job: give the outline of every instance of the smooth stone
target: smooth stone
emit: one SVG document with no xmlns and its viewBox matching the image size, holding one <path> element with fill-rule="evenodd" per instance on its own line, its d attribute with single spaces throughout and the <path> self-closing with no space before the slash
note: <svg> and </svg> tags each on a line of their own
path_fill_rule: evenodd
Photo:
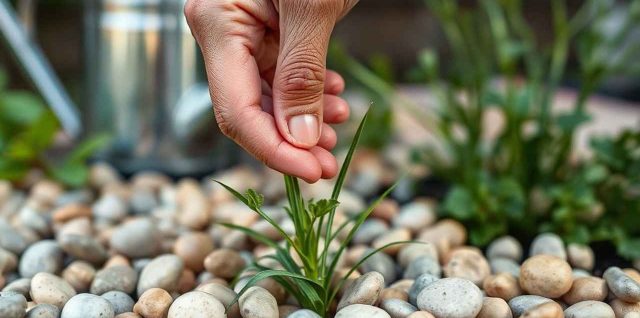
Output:
<svg viewBox="0 0 640 318">
<path fill-rule="evenodd" d="M 417 311 L 416 307 L 405 301 L 398 299 L 387 299 L 380 303 L 380 308 L 384 309 L 392 318 L 404 318 Z"/>
<path fill-rule="evenodd" d="M 20 278 L 13 281 L 7 285 L 2 289 L 2 292 L 17 293 L 22 295 L 26 298 L 30 298 L 30 291 L 31 279 L 29 278 Z"/>
<path fill-rule="evenodd" d="M 35 209 L 25 206 L 20 211 L 18 215 L 18 219 L 20 223 L 24 228 L 28 228 L 36 233 L 41 236 L 46 236 L 50 235 L 50 226 L 49 221 L 42 213 Z"/>
<path fill-rule="evenodd" d="M 112 318 L 115 316 L 113 307 L 107 299 L 91 294 L 78 294 L 69 300 L 62 310 L 61 318 Z"/>
<path fill-rule="evenodd" d="M 125 223 L 116 228 L 111 235 L 110 242 L 110 246 L 119 253 L 131 258 L 139 258 L 155 256 L 160 250 L 160 234 L 154 224 L 148 219 L 144 218 L 140 218 Z"/>
<path fill-rule="evenodd" d="M 604 301 L 607 297 L 609 289 L 605 280 L 597 277 L 584 277 L 575 279 L 570 290 L 563 296 L 563 300 L 568 304 L 571 305 L 581 302 L 588 301 Z"/>
<path fill-rule="evenodd" d="M 640 311 L 636 312 L 631 312 L 626 314 L 623 318 L 640 318 Z"/>
<path fill-rule="evenodd" d="M 284 317 L 289 318 L 322 318 L 321 316 L 314 312 L 310 310 L 306 309 L 299 309 L 301 310 L 297 310 L 290 314 Z"/>
<path fill-rule="evenodd" d="M 204 266 L 206 270 L 214 275 L 214 276 L 226 279 L 232 279 L 246 266 L 245 262 L 241 255 L 236 251 L 231 249 L 219 249 L 210 253 L 204 260 Z"/>
<path fill-rule="evenodd" d="M 615 314 L 612 308 L 607 304 L 603 302 L 597 301 L 582 301 L 571 306 L 567 308 L 564 312 L 565 318 L 615 318 Z"/>
<path fill-rule="evenodd" d="M 278 308 L 279 314 L 279 318 L 286 318 L 296 311 L 300 310 L 301 309 L 297 306 L 293 305 L 280 305 Z"/>
<path fill-rule="evenodd" d="M 431 313 L 424 311 L 416 311 L 405 318 L 435 318 Z"/>
<path fill-rule="evenodd" d="M 384 277 L 379 272 L 368 272 L 358 278 L 347 287 L 337 307 L 337 311 L 347 306 L 354 304 L 358 304 L 373 305 L 377 300 L 381 290 L 384 288 Z"/>
<path fill-rule="evenodd" d="M 616 316 L 616 318 L 623 318 L 627 315 L 631 313 L 640 313 L 640 303 L 628 303 L 623 301 L 619 299 L 614 299 L 609 303 L 612 308 L 613 309 Z"/>
<path fill-rule="evenodd" d="M 586 277 L 590 277 L 592 276 L 591 273 L 585 270 L 581 269 L 574 268 L 572 271 L 572 275 L 574 278 L 574 280 L 578 278 Z"/>
<path fill-rule="evenodd" d="M 27 241 L 13 227 L 2 218 L 0 218 L 0 247 L 1 247 L 15 254 L 20 254 L 26 249 L 27 245 Z"/>
<path fill-rule="evenodd" d="M 76 295 L 76 293 L 72 286 L 61 278 L 45 272 L 42 272 L 35 275 L 31 280 L 31 286 L 30 290 L 31 298 L 37 303 L 45 303 L 53 305 L 61 309 L 69 299 Z"/>
<path fill-rule="evenodd" d="M 409 289 L 408 294 L 409 302 L 417 307 L 418 294 L 419 295 L 421 291 L 429 285 L 438 280 L 439 278 L 430 274 L 423 274 L 416 278 L 414 282 Z"/>
<path fill-rule="evenodd" d="M 23 295 L 15 293 L 9 292 L 0 292 L 0 317 L 5 318 L 23 318 L 25 314 L 25 310 L 27 309 L 27 301 Z"/>
<path fill-rule="evenodd" d="M 284 304 L 287 300 L 288 295 L 286 290 L 273 278 L 268 278 L 260 280 L 256 284 L 256 286 L 262 287 L 270 293 L 276 300 L 279 305 Z"/>
<path fill-rule="evenodd" d="M 154 287 L 161 288 L 169 292 L 177 291 L 177 286 L 184 267 L 184 263 L 180 257 L 172 254 L 165 254 L 155 258 L 145 266 L 140 275 L 138 282 L 137 291 L 138 295 L 142 294 L 147 290 Z"/>
<path fill-rule="evenodd" d="M 148 214 L 155 208 L 159 205 L 158 200 L 153 192 L 148 189 L 136 189 L 132 194 L 129 204 L 133 213 L 136 214 Z"/>
<path fill-rule="evenodd" d="M 520 273 L 520 265 L 515 261 L 511 259 L 505 258 L 494 258 L 489 260 L 490 267 L 493 274 L 507 273 L 517 278 L 519 277 Z"/>
<path fill-rule="evenodd" d="M 98 199 L 92 206 L 92 212 L 93 216 L 99 219 L 107 220 L 111 222 L 117 222 L 123 220 L 127 215 L 127 207 L 125 202 L 118 195 L 114 194 L 105 194 Z"/>
<path fill-rule="evenodd" d="M 128 312 L 132 312 L 135 303 L 133 299 L 127 294 L 123 292 L 119 291 L 110 291 L 100 295 L 104 298 L 110 302 L 113 308 L 116 315 Z"/>
<path fill-rule="evenodd" d="M 368 244 L 374 241 L 378 237 L 389 230 L 387 223 L 378 219 L 372 218 L 364 221 L 362 225 L 358 229 L 352 239 L 353 244 Z"/>
<path fill-rule="evenodd" d="M 96 271 L 94 267 L 90 264 L 84 261 L 74 261 L 66 267 L 62 273 L 62 278 L 66 281 L 78 292 L 84 292 L 89 291 L 91 285 L 95 277 Z"/>
<path fill-rule="evenodd" d="M 228 318 L 236 318 L 240 317 L 239 306 L 237 302 L 233 303 L 237 294 L 233 290 L 228 287 L 221 284 L 215 283 L 207 283 L 197 287 L 196 290 L 204 292 L 209 294 L 213 296 L 223 304 L 226 308 L 231 306 L 227 312 Z"/>
<path fill-rule="evenodd" d="M 391 318 L 389 314 L 383 310 L 377 307 L 369 305 L 358 304 L 354 304 L 343 308 L 337 312 L 335 318 Z"/>
<path fill-rule="evenodd" d="M 91 209 L 87 206 L 83 204 L 77 203 L 70 203 L 72 204 L 67 204 L 58 208 L 52 212 L 51 217 L 54 222 L 63 223 L 75 218 L 82 217 L 91 217 Z"/>
<path fill-rule="evenodd" d="M 174 301 L 170 294 L 166 291 L 162 289 L 158 288 L 151 288 L 144 292 L 139 298 L 134 307 L 133 311 L 143 317 L 166 317 L 171 304 Z"/>
<path fill-rule="evenodd" d="M 432 204 L 428 201 L 418 199 L 401 207 L 399 214 L 392 219 L 393 226 L 397 228 L 406 228 L 414 233 L 418 233 L 434 223 L 436 221 L 437 217 Z"/>
<path fill-rule="evenodd" d="M 483 283 L 483 289 L 487 295 L 487 296 L 500 298 L 508 301 L 522 294 L 519 284 L 517 279 L 511 275 L 507 273 L 501 273 L 496 275 L 492 275 L 486 278 Z"/>
<path fill-rule="evenodd" d="M 447 242 L 447 246 L 455 248 L 465 244 L 467 237 L 467 231 L 463 224 L 457 221 L 450 219 L 442 219 L 432 226 L 427 228 L 420 233 L 418 241 L 422 241 L 431 242 L 437 246 L 443 242 Z"/>
<path fill-rule="evenodd" d="M 636 303 L 640 302 L 640 284 L 624 272 L 619 267 L 611 267 L 605 271 L 603 277 L 606 281 L 609 288 L 616 297 L 624 301 L 631 303 Z"/>
<path fill-rule="evenodd" d="M 534 295 L 522 295 L 512 298 L 508 303 L 515 318 L 516 317 L 520 317 L 523 313 L 529 309 L 537 306 L 541 304 L 554 301 L 545 297 Z"/>
<path fill-rule="evenodd" d="M 100 265 L 106 261 L 109 256 L 105 248 L 94 238 L 89 236 L 73 235 L 65 235 L 58 237 L 58 241 L 62 249 L 69 255 L 77 259 L 86 261 L 96 265 Z"/>
<path fill-rule="evenodd" d="M 490 266 L 486 259 L 481 252 L 475 249 L 463 248 L 455 250 L 448 255 L 448 261 L 444 267 L 444 275 L 447 277 L 456 277 L 466 279 L 471 281 L 477 285 L 481 286 L 485 278 L 491 274 Z"/>
<path fill-rule="evenodd" d="M 481 291 L 474 283 L 464 279 L 458 278 L 445 278 L 430 284 L 422 290 L 418 296 L 417 304 L 420 309 L 431 313 L 438 318 L 475 318 L 482 309 L 483 301 L 483 296 Z"/>
<path fill-rule="evenodd" d="M 544 303 L 536 306 L 524 312 L 519 318 L 564 318 L 563 308 L 558 303 L 554 302 L 547 302 L 549 303 Z"/>
<path fill-rule="evenodd" d="M 168 314 L 168 318 L 226 318 L 224 305 L 213 296 L 207 293 L 199 291 L 193 291 L 184 294 L 175 299 L 170 308 Z"/>
<path fill-rule="evenodd" d="M 399 263 L 402 268 L 406 268 L 411 262 L 418 258 L 422 256 L 427 256 L 432 258 L 435 260 L 439 259 L 437 248 L 432 243 L 424 242 L 419 243 L 403 245 L 397 255 L 398 265 Z"/>
<path fill-rule="evenodd" d="M 504 299 L 491 297 L 485 297 L 483 301 L 482 309 L 478 314 L 476 318 L 512 318 L 512 315 L 510 307 Z"/>
<path fill-rule="evenodd" d="M 239 301 L 240 311 L 243 318 L 279 318 L 278 305 L 276 299 L 264 288 L 257 286 L 253 286 L 246 290 L 246 292 L 240 297 Z"/>
<path fill-rule="evenodd" d="M 593 270 L 595 262 L 595 258 L 593 250 L 589 246 L 585 245 L 577 244 L 573 243 L 568 245 L 567 249 L 568 259 L 570 264 L 575 268 L 583 269 L 589 271 Z"/>
<path fill-rule="evenodd" d="M 384 278 L 385 282 L 391 283 L 395 281 L 397 277 L 396 266 L 395 262 L 392 257 L 387 254 L 383 253 L 375 253 L 364 262 L 359 268 L 361 273 L 374 272 L 372 271 L 379 272 Z M 371 252 L 371 250 L 367 250 L 367 254 Z"/>
<path fill-rule="evenodd" d="M 523 255 L 522 247 L 519 241 L 514 238 L 510 236 L 504 236 L 494 240 L 487 248 L 486 255 L 488 259 L 502 258 L 506 258 L 518 262 L 522 259 L 522 253 Z"/>
<path fill-rule="evenodd" d="M 138 280 L 138 275 L 134 269 L 128 266 L 122 265 L 118 265 L 105 268 L 97 272 L 90 288 L 91 293 L 99 295 L 109 291 L 119 291 L 130 294 L 134 291 Z"/>
<path fill-rule="evenodd" d="M 555 256 L 540 254 L 527 259 L 522 265 L 519 279 L 520 285 L 524 291 L 530 294 L 542 296 L 550 298 L 556 298 L 560 297 L 569 291 L 572 285 L 573 281 L 572 271 L 570 265 L 565 261 Z"/>
<path fill-rule="evenodd" d="M 19 268 L 19 272 L 22 277 L 30 278 L 38 273 L 43 272 L 54 274 L 59 272 L 62 268 L 63 262 L 63 252 L 56 241 L 50 240 L 44 240 L 35 243 L 28 247 L 20 259 Z"/>
<path fill-rule="evenodd" d="M 182 258 L 185 263 L 185 266 L 197 272 L 201 272 L 204 268 L 204 263 L 205 259 L 214 249 L 214 243 L 212 239 L 208 234 L 200 232 L 192 232 L 181 235 L 174 244 L 172 252 Z"/>
<path fill-rule="evenodd" d="M 406 242 L 411 240 L 411 233 L 409 229 L 403 228 L 397 228 L 389 231 L 379 236 L 372 242 L 372 246 L 374 249 L 378 249 L 388 245 L 391 245 L 381 251 L 393 256 L 397 254 L 400 249 L 407 244 L 395 244 L 393 243 Z"/>
<path fill-rule="evenodd" d="M 385 300 L 390 299 L 396 299 L 406 301 L 408 301 L 408 290 L 410 286 L 405 289 L 403 289 L 399 287 L 394 287 L 386 288 L 382 289 L 378 298 L 377 303 L 381 303 Z"/>
<path fill-rule="evenodd" d="M 545 233 L 539 235 L 534 239 L 530 248 L 530 256 L 541 255 L 549 255 L 558 257 L 564 260 L 567 260 L 567 254 L 565 248 L 564 243 L 561 238 L 557 235 L 552 233 Z"/>
<path fill-rule="evenodd" d="M 18 263 L 18 259 L 17 257 L 13 252 L 0 248 L 0 275 L 4 273 L 13 272 L 16 268 Z"/>
<path fill-rule="evenodd" d="M 410 263 L 407 267 L 404 273 L 403 278 L 408 279 L 415 279 L 419 276 L 423 274 L 429 274 L 438 277 L 440 277 L 442 273 L 442 270 L 438 261 L 429 256 L 423 256 L 417 258 Z"/>
<path fill-rule="evenodd" d="M 48 304 L 38 304 L 29 310 L 24 318 L 58 318 L 60 315 L 60 310 L 58 307 Z"/>
</svg>

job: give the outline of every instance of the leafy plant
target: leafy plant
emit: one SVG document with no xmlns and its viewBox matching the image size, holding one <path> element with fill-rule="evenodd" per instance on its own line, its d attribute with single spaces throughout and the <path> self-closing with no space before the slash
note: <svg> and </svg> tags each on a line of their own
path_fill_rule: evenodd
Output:
<svg viewBox="0 0 640 318">
<path fill-rule="evenodd" d="M 38 97 L 27 91 L 12 91 L 7 89 L 8 79 L 6 73 L 0 68 L 0 179 L 15 181 L 21 181 L 31 169 L 41 169 L 49 176 L 69 186 L 79 186 L 85 183 L 88 175 L 86 160 L 91 154 L 105 145 L 109 139 L 106 135 L 101 135 L 88 139 L 79 145 L 68 155 L 53 161 L 49 153 L 55 141 L 55 137 L 59 130 L 59 126 L 55 116 Z"/>
<path fill-rule="evenodd" d="M 276 280 L 292 295 L 296 298 L 302 307 L 312 310 L 322 316 L 327 315 L 336 296 L 351 274 L 372 255 L 390 246 L 409 242 L 397 242 L 385 245 L 367 254 L 342 277 L 340 277 L 337 284 L 331 284 L 336 272 L 339 260 L 359 227 L 371 213 L 374 207 L 390 193 L 393 187 L 387 190 L 364 211 L 352 219 L 334 229 L 334 219 L 339 203 L 338 199 L 353 155 L 364 128 L 365 122 L 369 113 L 366 114 L 360 124 L 338 175 L 331 197 L 327 199 L 305 201 L 302 197 L 297 178 L 284 175 L 288 205 L 285 209 L 295 228 L 295 236 L 289 237 L 281 226 L 262 210 L 263 196 L 250 189 L 244 195 L 223 184 L 220 184 L 274 227 L 284 239 L 284 244 L 280 244 L 248 228 L 232 224 L 222 224 L 230 228 L 241 231 L 263 244 L 274 249 L 276 254 L 263 257 L 276 262 L 279 268 L 262 265 L 258 259 L 253 266 L 258 271 L 239 292 L 234 303 L 249 288 L 261 280 L 270 277 Z M 336 252 L 331 252 L 329 246 L 344 231 L 348 231 L 345 240 L 339 240 L 339 247 Z M 298 263 L 293 255 L 299 256 Z"/>
</svg>

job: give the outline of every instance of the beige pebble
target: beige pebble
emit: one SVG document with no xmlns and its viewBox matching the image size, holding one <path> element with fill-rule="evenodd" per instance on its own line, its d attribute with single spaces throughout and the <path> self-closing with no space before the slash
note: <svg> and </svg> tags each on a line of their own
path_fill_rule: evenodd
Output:
<svg viewBox="0 0 640 318">
<path fill-rule="evenodd" d="M 212 295 L 222 303 L 226 307 L 231 306 L 227 312 L 228 318 L 240 318 L 239 306 L 237 302 L 231 305 L 235 299 L 237 293 L 225 285 L 217 283 L 205 283 L 197 287 L 196 290 L 204 292 Z"/>
<path fill-rule="evenodd" d="M 186 293 L 192 290 L 196 285 L 196 278 L 194 272 L 188 269 L 184 269 L 178 282 L 178 292 L 182 294 Z"/>
<path fill-rule="evenodd" d="M 630 313 L 640 313 L 640 303 L 628 303 L 618 299 L 615 299 L 610 302 L 610 306 L 611 306 L 616 316 L 616 318 L 625 318 L 625 314 L 626 315 Z"/>
<path fill-rule="evenodd" d="M 408 301 L 408 292 L 400 289 L 398 288 L 385 288 L 381 290 L 376 303 L 379 304 L 388 299 L 399 299 L 404 301 Z"/>
<path fill-rule="evenodd" d="M 92 212 L 90 207 L 86 205 L 78 203 L 72 203 L 58 208 L 52 212 L 52 220 L 55 222 L 60 222 L 62 223 L 80 217 L 86 217 L 90 218 L 92 216 Z"/>
<path fill-rule="evenodd" d="M 438 251 L 435 245 L 431 243 L 425 242 L 410 244 L 403 245 L 397 255 L 398 262 L 402 268 L 406 268 L 411 262 L 418 258 L 422 256 L 429 256 L 435 260 L 439 260 Z"/>
<path fill-rule="evenodd" d="M 446 255 L 447 245 L 449 250 L 452 248 L 458 247 L 464 244 L 467 238 L 467 232 L 465 227 L 460 222 L 450 219 L 445 219 L 438 222 L 434 225 L 426 229 L 420 233 L 418 240 L 433 243 L 439 248 L 440 255 Z"/>
<path fill-rule="evenodd" d="M 506 301 L 500 298 L 489 297 L 485 297 L 483 301 L 482 309 L 475 318 L 512 318 L 512 313 L 510 308 Z"/>
<path fill-rule="evenodd" d="M 567 304 L 572 305 L 584 301 L 592 300 L 593 301 L 603 301 L 606 299 L 608 292 L 607 284 L 605 280 L 597 277 L 583 277 L 575 279 L 570 290 L 563 297 L 563 299 Z"/>
<path fill-rule="evenodd" d="M 1 274 L 10 272 L 15 270 L 17 266 L 18 262 L 18 258 L 15 254 L 0 247 L 0 276 L 2 275 Z"/>
<path fill-rule="evenodd" d="M 572 243 L 567 246 L 567 251 L 569 262 L 574 268 L 578 268 L 590 271 L 592 270 L 595 262 L 595 258 L 593 250 L 589 246 Z"/>
<path fill-rule="evenodd" d="M 534 295 L 544 296 L 550 298 L 557 298 L 568 292 L 572 285 L 573 281 L 572 274 L 572 270 L 569 264 L 565 261 L 555 256 L 540 254 L 527 259 L 522 265 L 519 279 L 520 285 L 524 291 Z"/>
<path fill-rule="evenodd" d="M 193 229 L 197 230 L 205 228 L 209 223 L 210 217 L 210 203 L 205 195 L 202 191 L 197 181 L 190 179 L 182 179 L 177 186 L 176 200 L 179 206 L 178 222 L 181 224 Z"/>
<path fill-rule="evenodd" d="M 446 277 L 454 277 L 463 278 L 471 281 L 477 285 L 481 286 L 485 278 L 491 274 L 491 269 L 489 264 L 481 252 L 474 249 L 460 248 L 453 251 L 449 254 L 448 260 L 444 267 L 444 273 Z"/>
<path fill-rule="evenodd" d="M 416 311 L 405 318 L 437 318 L 430 313 L 425 311 L 424 311 Z"/>
<path fill-rule="evenodd" d="M 274 297 L 266 289 L 256 286 L 252 286 L 239 298 L 239 303 L 241 314 L 243 318 L 278 318 L 278 306 Z"/>
<path fill-rule="evenodd" d="M 519 318 L 564 318 L 564 314 L 563 309 L 558 303 L 554 302 L 547 302 L 542 304 L 541 304 L 530 309 L 524 312 Z"/>
<path fill-rule="evenodd" d="M 639 271 L 632 268 L 627 268 L 622 270 L 625 273 L 636 282 L 640 283 L 640 272 L 637 272 Z"/>
<path fill-rule="evenodd" d="M 170 306 L 173 301 L 173 299 L 167 291 L 159 288 L 152 288 L 145 291 L 140 297 L 133 308 L 134 312 L 145 318 L 164 318 L 166 317 Z"/>
<path fill-rule="evenodd" d="M 410 291 L 409 290 L 415 281 L 414 279 L 402 279 L 395 282 L 388 287 L 393 288 L 399 289 L 408 293 Z"/>
<path fill-rule="evenodd" d="M 284 304 L 287 300 L 288 295 L 286 291 L 275 279 L 271 278 L 267 278 L 259 281 L 255 286 L 261 287 L 269 292 L 276 300 L 277 304 Z"/>
<path fill-rule="evenodd" d="M 483 288 L 487 296 L 493 297 L 497 297 L 508 301 L 513 298 L 522 294 L 518 281 L 515 277 L 508 273 L 500 273 L 500 274 L 488 276 L 483 283 Z"/>
<path fill-rule="evenodd" d="M 371 246 L 376 249 L 381 248 L 386 245 L 399 242 L 411 240 L 411 233 L 409 229 L 403 228 L 398 228 L 385 233 L 374 240 Z M 384 249 L 383 252 L 393 256 L 397 254 L 400 249 L 407 244 L 395 244 Z"/>
<path fill-rule="evenodd" d="M 115 318 L 143 318 L 139 314 L 131 312 L 126 312 L 128 313 L 122 313 L 118 315 L 115 316 Z"/>
<path fill-rule="evenodd" d="M 236 276 L 245 266 L 245 262 L 244 260 L 237 251 L 229 249 L 221 249 L 211 252 L 204 260 L 204 266 L 207 271 L 218 277 L 230 279 Z"/>
<path fill-rule="evenodd" d="M 396 200 L 390 199 L 384 199 L 374 208 L 370 216 L 372 217 L 379 218 L 385 220 L 389 222 L 393 220 L 394 217 L 398 214 L 399 210 L 399 206 Z"/>
<path fill-rule="evenodd" d="M 104 268 L 118 266 L 122 266 L 131 267 L 130 261 L 124 256 L 119 254 L 114 254 L 116 255 L 111 256 L 104 265 Z"/>
<path fill-rule="evenodd" d="M 69 264 L 62 274 L 62 278 L 66 281 L 79 293 L 88 291 L 95 276 L 96 272 L 95 268 L 90 264 L 86 262 L 82 261 L 75 261 Z"/>
<path fill-rule="evenodd" d="M 38 304 L 44 303 L 53 305 L 61 309 L 69 299 L 76 295 L 74 288 L 68 283 L 60 277 L 44 272 L 40 272 L 31 279 L 31 286 L 30 290 L 31 298 Z"/>
<path fill-rule="evenodd" d="M 182 258 L 186 266 L 196 272 L 201 272 L 204 268 L 204 259 L 214 250 L 214 243 L 212 239 L 208 234 L 200 232 L 194 232 L 181 235 L 175 242 L 173 249 L 174 254 L 175 254 Z"/>
</svg>

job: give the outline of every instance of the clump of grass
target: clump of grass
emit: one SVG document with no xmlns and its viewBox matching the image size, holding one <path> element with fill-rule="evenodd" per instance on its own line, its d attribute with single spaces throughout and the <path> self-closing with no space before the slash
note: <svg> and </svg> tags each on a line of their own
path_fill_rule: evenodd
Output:
<svg viewBox="0 0 640 318">
<path fill-rule="evenodd" d="M 337 178 L 331 197 L 327 199 L 305 201 L 301 194 L 298 179 L 287 175 L 284 176 L 288 206 L 284 208 L 295 225 L 295 236 L 289 236 L 280 225 L 262 210 L 263 196 L 251 189 L 242 194 L 226 185 L 219 182 L 222 186 L 273 226 L 285 240 L 283 245 L 251 229 L 233 224 L 222 224 L 225 226 L 245 233 L 259 242 L 274 249 L 276 253 L 262 258 L 274 261 L 280 269 L 265 266 L 256 261 L 252 266 L 258 271 L 241 290 L 233 303 L 249 288 L 263 279 L 272 277 L 296 298 L 302 307 L 312 310 L 322 316 L 326 316 L 339 291 L 353 272 L 372 255 L 390 246 L 409 242 L 394 242 L 374 250 L 367 254 L 338 280 L 337 284 L 332 284 L 332 279 L 336 272 L 341 257 L 357 230 L 371 213 L 376 205 L 390 193 L 394 186 L 388 189 L 365 210 L 352 219 L 341 224 L 334 230 L 334 219 L 339 202 L 338 198 L 344 183 L 348 168 L 361 135 L 368 113 L 362 119 Z M 347 238 L 339 242 L 339 247 L 336 252 L 330 252 L 329 246 L 342 232 L 348 230 Z M 293 257 L 293 253 L 299 256 L 299 265 Z M 348 228 L 349 223 L 353 223 L 352 227 Z"/>
</svg>

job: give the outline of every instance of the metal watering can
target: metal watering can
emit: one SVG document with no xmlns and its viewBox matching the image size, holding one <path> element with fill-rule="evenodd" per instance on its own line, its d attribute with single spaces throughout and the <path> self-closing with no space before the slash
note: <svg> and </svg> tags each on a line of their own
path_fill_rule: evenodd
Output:
<svg viewBox="0 0 640 318">
<path fill-rule="evenodd" d="M 84 134 L 107 132 L 113 137 L 112 145 L 97 157 L 113 164 L 125 174 L 147 169 L 159 170 L 174 176 L 201 175 L 236 162 L 241 153 L 218 131 L 213 114 L 201 56 L 183 15 L 184 0 L 84 0 L 84 30 L 86 69 L 86 100 L 80 117 L 37 47 L 31 42 L 6 0 L 0 0 L 0 26 L 6 38 L 12 35 L 13 41 L 23 45 L 9 45 L 47 102 L 56 113 L 67 133 L 74 137 L 80 135 L 84 123 Z"/>
</svg>

